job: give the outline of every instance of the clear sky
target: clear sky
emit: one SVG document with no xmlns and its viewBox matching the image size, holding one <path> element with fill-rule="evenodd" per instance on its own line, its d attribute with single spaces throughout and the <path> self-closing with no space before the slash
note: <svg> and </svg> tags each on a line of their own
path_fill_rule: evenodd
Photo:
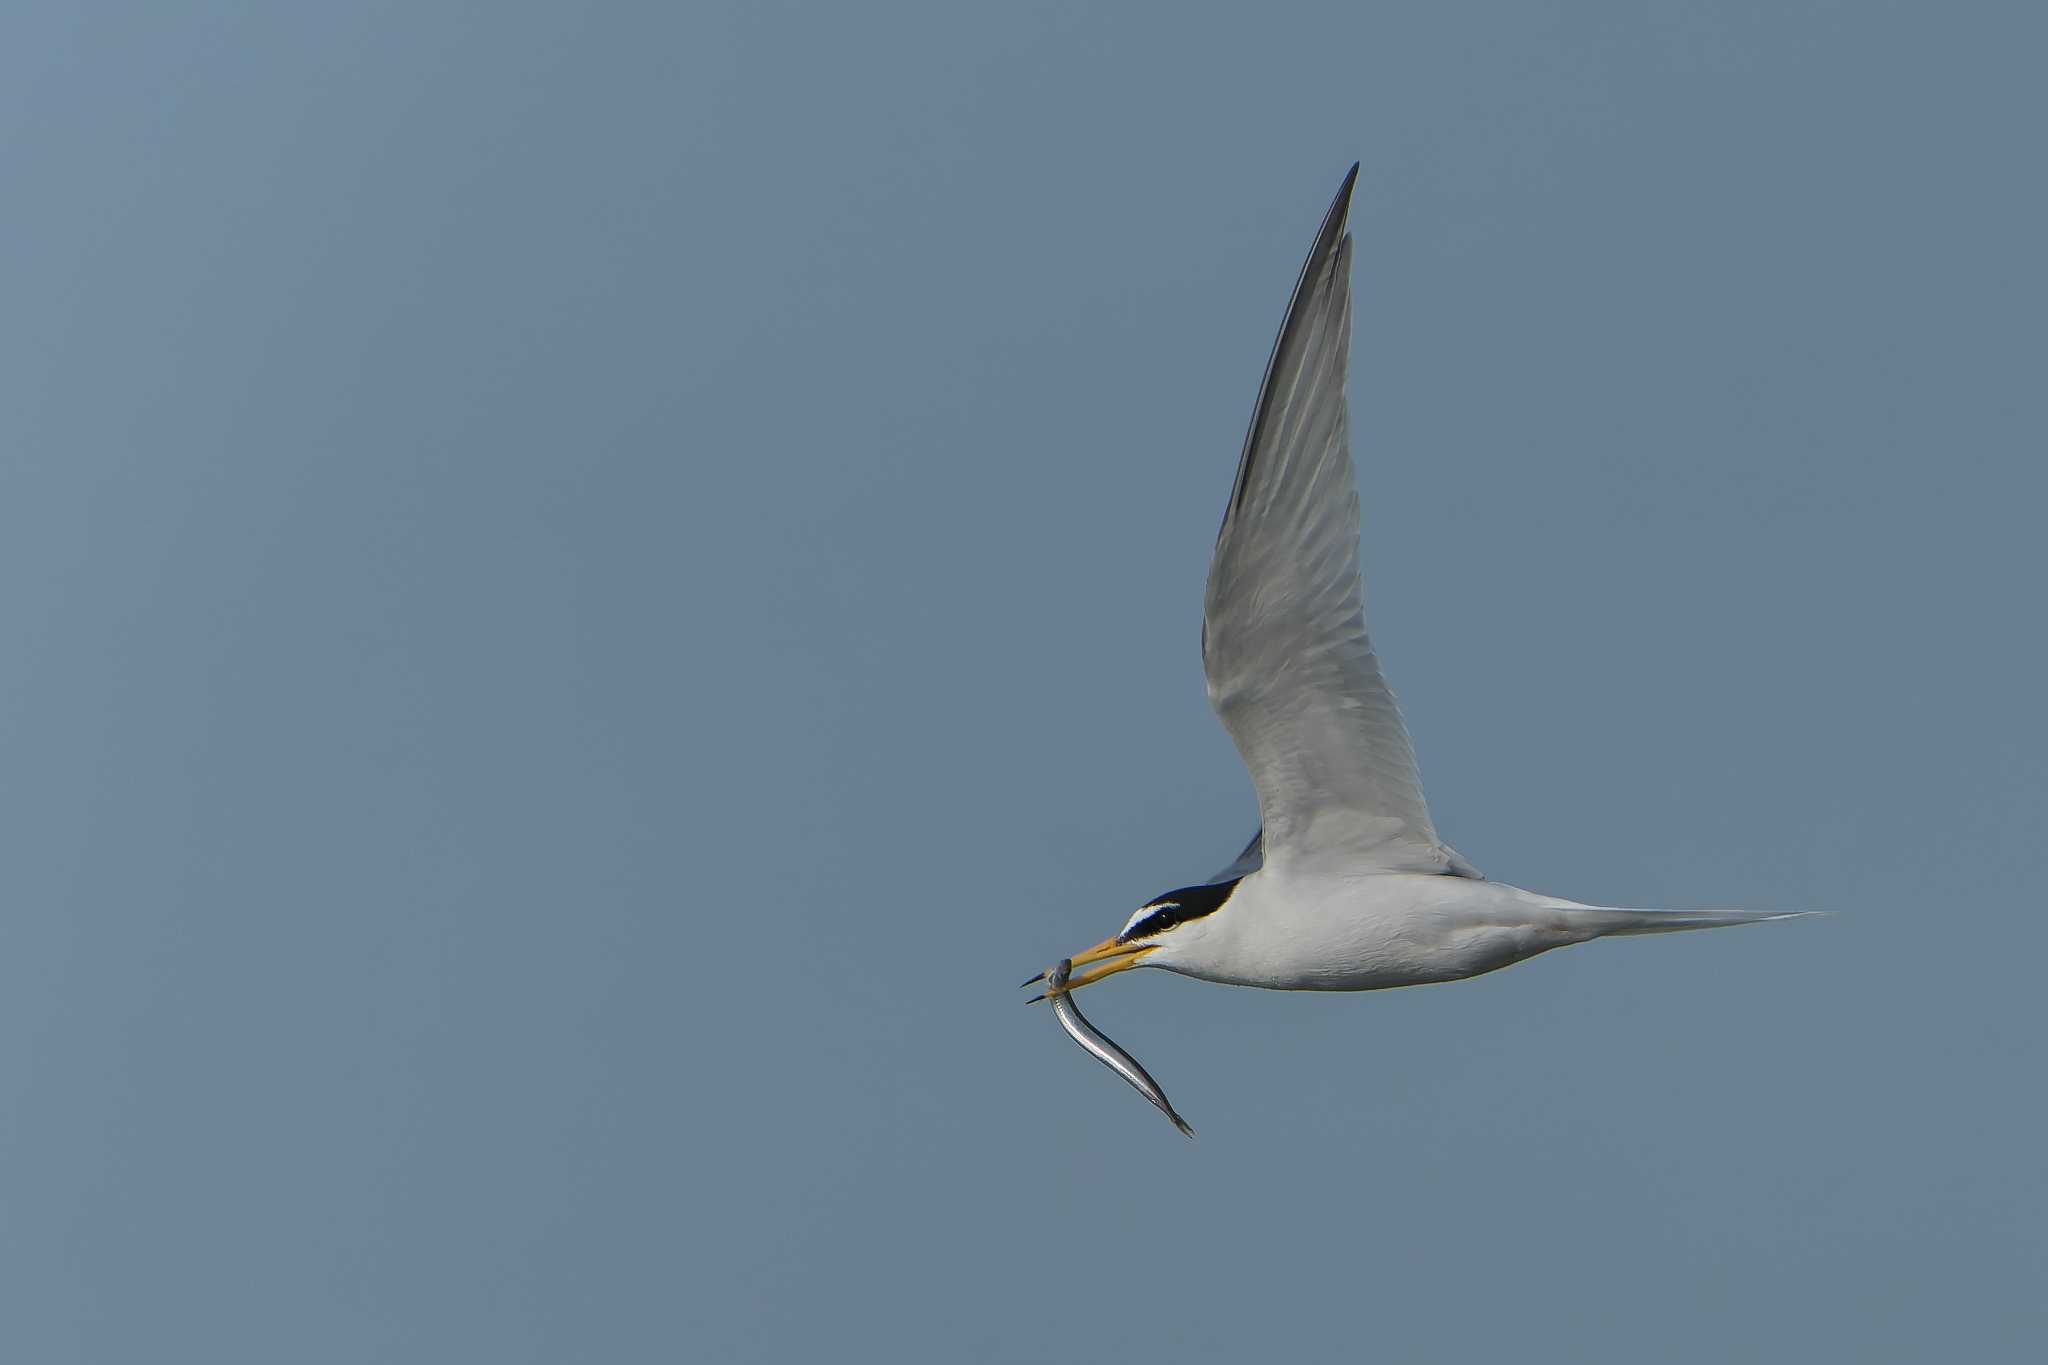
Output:
<svg viewBox="0 0 2048 1365">
<path fill-rule="evenodd" d="M 9 1361 L 1618 1361 L 2034 1359 L 2048 1333 L 2042 1017 L 2047 386 L 2042 9 L 2022 4 L 1349 3 L 1325 5 L 193 4 L 12 4 L 0 25 L 0 1351 Z M 1319 214 L 1355 158 L 1357 335 L 1351 388 L 1373 622 L 1446 836 L 1493 876 L 1605 904 L 1836 909 L 1834 919 L 1571 949 L 1472 983 L 1359 996 L 1268 995 L 1135 972 L 1086 998 L 1201 1131 L 1191 1144 L 1022 1001 L 1016 981 L 1234 854 L 1256 818 L 1247 780 L 1203 698 L 1197 646 L 1201 578 L 1267 347 Z"/>
</svg>

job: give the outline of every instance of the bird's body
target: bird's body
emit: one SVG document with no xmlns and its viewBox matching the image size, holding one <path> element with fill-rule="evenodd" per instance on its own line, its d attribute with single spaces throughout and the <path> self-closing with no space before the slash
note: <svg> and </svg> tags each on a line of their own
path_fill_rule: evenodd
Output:
<svg viewBox="0 0 2048 1365">
<path fill-rule="evenodd" d="M 1100 966 L 1051 987 L 1058 994 L 1140 965 L 1217 983 L 1289 990 L 1357 991 L 1446 981 L 1479 975 L 1555 948 L 1608 936 L 1699 929 L 1791 917 L 1783 913 L 1739 911 L 1679 912 L 1592 907 L 1489 880 L 1440 838 L 1432 822 L 1407 731 L 1366 630 L 1359 552 L 1359 496 L 1350 450 L 1345 384 L 1351 322 L 1350 245 L 1344 229 L 1356 165 L 1333 202 L 1304 265 L 1266 371 L 1214 551 L 1205 595 L 1202 652 L 1210 700 L 1249 768 L 1259 799 L 1261 829 L 1237 860 L 1206 883 L 1166 893 L 1137 910 L 1118 935 L 1072 958 L 1071 967 Z"/>
<path fill-rule="evenodd" d="M 1329 875 L 1262 869 L 1240 882 L 1225 909 L 1165 935 L 1143 964 L 1214 982 L 1279 989 L 1357 991 L 1450 980 L 1479 974 L 1589 936 L 1574 931 L 1565 912 L 1548 899 L 1507 885 L 1438 875 L 1374 871 Z"/>
<path fill-rule="evenodd" d="M 1211 982 L 1288 990 L 1361 991 L 1456 980 L 1496 970 L 1540 953 L 1604 936 L 1712 927 L 1781 916 L 1739 911 L 1683 913 L 1591 907 L 1488 880 L 1443 875 L 1359 870 L 1351 872 L 1263 868 L 1240 880 L 1220 911 L 1175 927 L 1140 964 Z"/>
</svg>

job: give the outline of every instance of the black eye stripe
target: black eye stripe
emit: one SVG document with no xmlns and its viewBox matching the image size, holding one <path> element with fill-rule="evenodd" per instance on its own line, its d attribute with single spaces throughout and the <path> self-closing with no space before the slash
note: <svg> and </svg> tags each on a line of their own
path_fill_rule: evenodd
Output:
<svg viewBox="0 0 2048 1365">
<path fill-rule="evenodd" d="M 1119 935 L 1116 942 L 1125 944 L 1154 936 L 1180 924 L 1211 914 L 1227 902 L 1241 878 L 1221 883 L 1185 888 L 1168 893 L 1154 902 L 1150 911 Z"/>
</svg>

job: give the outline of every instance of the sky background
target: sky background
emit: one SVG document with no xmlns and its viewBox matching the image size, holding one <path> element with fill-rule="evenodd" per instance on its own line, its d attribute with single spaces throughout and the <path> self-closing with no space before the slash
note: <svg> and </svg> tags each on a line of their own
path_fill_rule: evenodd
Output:
<svg viewBox="0 0 2048 1365">
<path fill-rule="evenodd" d="M 0 30 L 0 1347 L 9 1361 L 423 1361 L 2025 1360 L 2048 1338 L 2043 1014 L 2048 385 L 2045 15 L 2025 4 L 674 5 L 193 3 L 9 5 Z M 1353 395 L 1372 620 L 1447 838 L 1497 878 L 1595 903 L 1837 909 L 1831 920 L 1581 947 L 1466 984 L 1354 996 L 1268 995 L 1136 972 L 1087 998 L 1093 1018 L 1149 1065 L 1202 1135 L 1187 1143 L 1013 987 L 1234 854 L 1256 819 L 1248 781 L 1204 700 L 1197 645 L 1201 580 L 1263 360 L 1319 214 L 1358 158 Z"/>
</svg>

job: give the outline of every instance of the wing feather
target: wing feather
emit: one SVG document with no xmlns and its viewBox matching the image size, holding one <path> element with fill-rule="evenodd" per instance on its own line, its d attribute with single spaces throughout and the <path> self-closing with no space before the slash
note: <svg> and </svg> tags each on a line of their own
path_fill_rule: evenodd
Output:
<svg viewBox="0 0 2048 1365">
<path fill-rule="evenodd" d="M 1359 497 L 1350 451 L 1345 385 L 1350 333 L 1350 239 L 1344 230 L 1356 165 L 1331 205 L 1299 279 L 1267 368 L 1212 561 L 1206 592 L 1203 649 L 1210 701 L 1246 762 L 1258 792 L 1264 839 L 1255 841 L 1268 865 L 1321 859 L 1384 870 L 1480 875 L 1436 836 L 1408 734 L 1367 633 L 1359 557 Z"/>
</svg>

